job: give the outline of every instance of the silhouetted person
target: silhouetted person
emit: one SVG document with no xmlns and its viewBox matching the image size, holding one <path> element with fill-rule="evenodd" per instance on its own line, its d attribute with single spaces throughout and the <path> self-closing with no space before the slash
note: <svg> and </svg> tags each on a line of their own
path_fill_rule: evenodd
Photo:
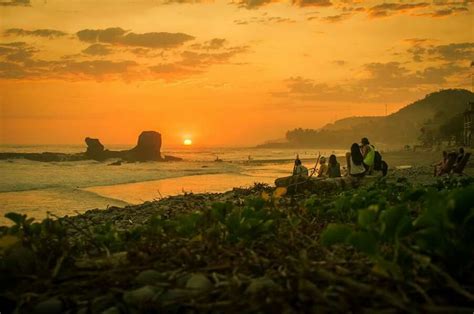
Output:
<svg viewBox="0 0 474 314">
<path fill-rule="evenodd" d="M 341 177 L 340 166 L 340 165 L 337 161 L 337 159 L 335 155 L 333 154 L 331 155 L 330 155 L 328 163 L 327 176 L 330 178 Z"/>
<path fill-rule="evenodd" d="M 301 161 L 298 156 L 295 161 L 293 172 L 293 175 L 302 176 L 308 176 L 308 169 L 304 166 L 303 166 Z"/>
<path fill-rule="evenodd" d="M 321 156 L 319 160 L 319 166 L 317 169 L 316 176 L 319 177 L 325 177 L 327 174 L 328 167 L 326 163 L 326 158 L 323 156 Z"/>
<path fill-rule="evenodd" d="M 355 177 L 361 177 L 365 176 L 366 172 L 366 167 L 365 169 L 363 161 L 364 159 L 361 150 L 358 144 L 357 143 L 353 143 L 351 147 L 351 152 L 346 154 L 347 167 L 349 175 Z"/>
</svg>

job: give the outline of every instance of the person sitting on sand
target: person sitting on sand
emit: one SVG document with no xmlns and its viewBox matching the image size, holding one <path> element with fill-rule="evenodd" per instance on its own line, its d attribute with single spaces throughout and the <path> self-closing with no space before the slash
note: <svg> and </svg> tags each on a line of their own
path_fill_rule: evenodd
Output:
<svg viewBox="0 0 474 314">
<path fill-rule="evenodd" d="M 365 176 L 367 170 L 365 169 L 363 161 L 364 159 L 359 146 L 357 143 L 353 143 L 351 147 L 351 152 L 346 154 L 347 167 L 349 175 L 355 177 L 361 177 Z"/>
<path fill-rule="evenodd" d="M 327 175 L 330 179 L 331 178 L 341 177 L 340 165 L 337 161 L 337 159 L 335 155 L 333 153 L 329 158 L 328 164 Z"/>
<path fill-rule="evenodd" d="M 319 166 L 316 171 L 316 177 L 325 177 L 327 174 L 328 169 L 328 165 L 326 163 L 326 158 L 323 156 L 321 156 L 319 160 Z"/>
<path fill-rule="evenodd" d="M 294 176 L 308 176 L 308 169 L 304 166 L 303 166 L 301 161 L 297 155 L 294 166 L 293 173 Z"/>
</svg>

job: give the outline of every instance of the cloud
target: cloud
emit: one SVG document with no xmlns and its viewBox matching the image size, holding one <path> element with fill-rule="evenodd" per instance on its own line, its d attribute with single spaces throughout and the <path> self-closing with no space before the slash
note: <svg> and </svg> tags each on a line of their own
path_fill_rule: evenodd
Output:
<svg viewBox="0 0 474 314">
<path fill-rule="evenodd" d="M 124 46 L 142 47 L 149 48 L 173 48 L 181 45 L 188 41 L 195 39 L 194 37 L 187 34 L 182 33 L 152 32 L 140 34 L 130 32 L 118 27 L 114 28 L 100 29 L 95 30 L 91 29 L 87 29 L 77 32 L 77 37 L 82 41 L 92 43 L 105 43 Z"/>
<path fill-rule="evenodd" d="M 385 3 L 373 6 L 374 7 L 369 8 L 368 13 L 370 17 L 375 18 L 384 17 L 400 13 L 404 13 L 419 9 L 428 7 L 430 3 L 422 2 L 416 3 Z"/>
<path fill-rule="evenodd" d="M 213 40 L 207 41 L 202 44 L 195 44 L 190 47 L 194 49 L 212 50 L 216 50 L 221 48 L 225 46 L 227 42 L 226 39 L 220 38 L 214 38 Z"/>
<path fill-rule="evenodd" d="M 60 62 L 52 69 L 59 74 L 68 75 L 83 75 L 95 77 L 100 77 L 113 74 L 122 74 L 127 73 L 128 69 L 133 66 L 137 66 L 137 63 L 133 61 L 121 61 L 99 60 L 89 60 L 85 61 L 70 61 Z"/>
<path fill-rule="evenodd" d="M 329 23 L 334 23 L 341 22 L 350 18 L 353 15 L 350 13 L 341 13 L 341 14 L 330 16 L 326 16 L 321 18 L 322 21 Z"/>
<path fill-rule="evenodd" d="M 474 59 L 474 42 L 454 43 L 447 44 L 441 45 L 434 45 L 430 44 L 430 40 L 424 39 L 413 39 L 409 40 L 405 40 L 412 46 L 406 51 L 413 56 L 414 61 L 420 62 L 428 58 L 436 60 L 436 59 L 441 60 L 453 62 L 458 61 L 463 61 L 470 60 Z"/>
<path fill-rule="evenodd" d="M 343 66 L 347 64 L 347 61 L 343 60 L 335 60 L 333 61 L 332 62 L 332 63 L 337 65 L 339 66 Z"/>
<path fill-rule="evenodd" d="M 214 64 L 221 64 L 229 62 L 231 58 L 240 53 L 246 52 L 248 49 L 247 45 L 240 47 L 234 47 L 230 48 L 225 51 L 218 52 L 214 53 L 205 53 L 190 51 L 184 51 L 181 55 L 182 60 L 177 63 L 180 65 L 195 67 L 207 67 Z"/>
<path fill-rule="evenodd" d="M 236 3 L 239 7 L 243 7 L 249 9 L 253 9 L 261 7 L 273 2 L 278 2 L 278 0 L 240 0 L 233 2 Z"/>
<path fill-rule="evenodd" d="M 30 0 L 1 0 L 0 2 L 0 6 L 30 6 Z"/>
<path fill-rule="evenodd" d="M 17 79 L 24 78 L 27 74 L 21 65 L 16 64 L 18 63 L 8 62 L 4 62 L 0 61 L 0 78 L 13 79 Z"/>
<path fill-rule="evenodd" d="M 31 58 L 38 50 L 32 46 L 31 46 L 24 42 L 14 42 L 10 43 L 0 43 L 0 56 L 5 58 L 5 60 L 17 62 L 23 62 Z"/>
<path fill-rule="evenodd" d="M 391 62 L 383 63 L 376 62 L 365 64 L 359 71 L 363 77 L 336 84 L 330 84 L 299 76 L 290 78 L 284 81 L 286 86 L 286 90 L 282 92 L 272 93 L 276 97 L 280 97 L 297 99 L 305 101 L 360 101 L 364 102 L 375 101 L 398 101 L 415 91 L 428 90 L 439 87 L 452 82 L 460 82 L 465 79 L 468 69 L 461 67 L 455 63 L 447 63 L 436 66 L 432 66 L 419 70 L 411 70 L 407 68 L 399 62 Z"/>
<path fill-rule="evenodd" d="M 32 36 L 41 37 L 54 38 L 61 37 L 67 35 L 67 34 L 61 31 L 50 29 L 39 29 L 31 31 L 32 30 L 27 30 L 19 28 L 10 28 L 10 29 L 5 30 L 4 35 L 9 36 Z"/>
<path fill-rule="evenodd" d="M 283 24 L 283 23 L 287 24 L 295 23 L 296 21 L 290 18 L 286 18 L 274 16 L 270 17 L 265 16 L 263 17 L 252 17 L 248 19 L 234 20 L 234 24 L 240 25 L 257 24 L 267 25 L 272 24 Z"/>
<path fill-rule="evenodd" d="M 92 44 L 94 45 L 91 45 L 87 48 L 82 51 L 84 53 L 90 55 L 99 56 L 103 56 L 111 54 L 112 52 L 108 45 L 96 44 Z"/>
<path fill-rule="evenodd" d="M 295 5 L 301 7 L 325 7 L 332 6 L 332 4 L 330 0 L 292 0 L 293 5 Z"/>
</svg>

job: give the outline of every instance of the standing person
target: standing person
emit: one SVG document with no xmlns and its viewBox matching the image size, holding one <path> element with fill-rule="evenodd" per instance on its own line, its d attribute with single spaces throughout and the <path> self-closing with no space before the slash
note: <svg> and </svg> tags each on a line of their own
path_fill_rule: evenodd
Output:
<svg viewBox="0 0 474 314">
<path fill-rule="evenodd" d="M 361 150 L 358 144 L 357 143 L 353 143 L 351 147 L 351 152 L 346 154 L 347 167 L 349 175 L 355 177 L 361 177 L 365 176 L 367 170 L 364 166 L 364 164 L 363 160 L 364 160 Z"/>
<path fill-rule="evenodd" d="M 327 176 L 330 178 L 341 177 L 340 166 L 340 165 L 337 161 L 337 159 L 335 155 L 333 153 L 329 158 L 328 165 Z"/>
<path fill-rule="evenodd" d="M 371 145 L 368 139 L 368 138 L 365 137 L 361 139 L 361 152 L 363 156 L 364 160 L 363 161 L 369 174 L 371 174 L 373 170 L 374 166 L 375 156 L 375 146 Z"/>
</svg>

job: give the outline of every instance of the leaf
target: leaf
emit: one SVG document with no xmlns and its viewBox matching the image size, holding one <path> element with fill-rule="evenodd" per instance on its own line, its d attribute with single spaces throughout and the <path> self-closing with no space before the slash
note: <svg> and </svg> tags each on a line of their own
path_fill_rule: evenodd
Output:
<svg viewBox="0 0 474 314">
<path fill-rule="evenodd" d="M 3 216 L 11 220 L 16 224 L 20 224 L 24 222 L 26 218 L 26 215 L 24 215 L 12 212 L 10 212 L 6 214 Z"/>
<path fill-rule="evenodd" d="M 359 210 L 358 213 L 358 224 L 359 226 L 364 228 L 367 229 L 375 222 L 376 218 L 376 212 L 370 209 L 365 209 L 367 210 Z"/>
<path fill-rule="evenodd" d="M 347 243 L 351 244 L 353 246 L 360 251 L 368 255 L 375 255 L 377 252 L 377 241 L 373 235 L 367 232 L 359 231 L 357 232 L 353 232 L 347 239 Z"/>
<path fill-rule="evenodd" d="M 343 243 L 345 242 L 352 232 L 352 230 L 349 226 L 340 224 L 329 224 L 327 228 L 325 229 L 321 235 L 321 243 L 326 246 L 330 246 L 334 244 Z"/>
<path fill-rule="evenodd" d="M 12 235 L 5 235 L 1 237 L 0 238 L 0 251 L 3 250 L 5 250 L 14 245 L 20 241 L 20 238 L 17 237 Z"/>
<path fill-rule="evenodd" d="M 286 187 L 278 187 L 278 189 L 277 187 L 273 193 L 273 198 L 278 199 L 282 197 L 287 194 L 287 190 L 288 191 Z"/>
<path fill-rule="evenodd" d="M 264 201 L 269 202 L 271 199 L 270 194 L 264 191 L 261 193 L 261 197 Z"/>
</svg>

